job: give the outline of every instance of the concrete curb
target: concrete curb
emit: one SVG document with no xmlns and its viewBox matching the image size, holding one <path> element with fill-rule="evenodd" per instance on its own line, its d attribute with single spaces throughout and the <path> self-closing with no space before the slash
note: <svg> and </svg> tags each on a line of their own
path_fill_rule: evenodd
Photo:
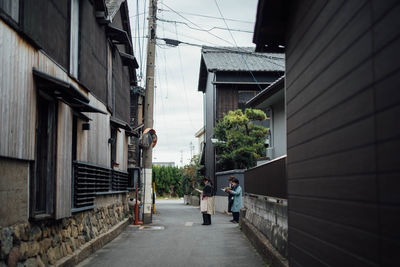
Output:
<svg viewBox="0 0 400 267">
<path fill-rule="evenodd" d="M 111 228 L 107 233 L 103 233 L 96 238 L 86 243 L 76 250 L 75 250 L 73 254 L 68 256 L 64 257 L 56 262 L 55 266 L 64 267 L 71 267 L 75 266 L 82 261 L 101 248 L 109 242 L 115 238 L 126 228 L 129 223 L 129 217 Z"/>
<path fill-rule="evenodd" d="M 288 260 L 282 257 L 279 253 L 271 244 L 265 236 L 247 220 L 241 216 L 240 221 L 241 230 L 246 236 L 263 258 L 265 262 L 271 266 L 284 267 L 288 267 Z"/>
</svg>

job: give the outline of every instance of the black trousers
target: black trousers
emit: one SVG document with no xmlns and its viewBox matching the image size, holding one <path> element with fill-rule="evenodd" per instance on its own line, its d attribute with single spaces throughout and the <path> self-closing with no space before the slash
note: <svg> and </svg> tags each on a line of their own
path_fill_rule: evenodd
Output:
<svg viewBox="0 0 400 267">
<path fill-rule="evenodd" d="M 234 221 L 239 222 L 239 212 L 232 212 L 233 218 Z"/>
<path fill-rule="evenodd" d="M 211 215 L 206 213 L 201 214 L 203 215 L 203 224 L 206 225 L 210 225 L 211 223 Z"/>
<path fill-rule="evenodd" d="M 233 203 L 233 197 L 229 196 L 228 197 L 228 212 L 231 212 L 231 208 Z"/>
</svg>

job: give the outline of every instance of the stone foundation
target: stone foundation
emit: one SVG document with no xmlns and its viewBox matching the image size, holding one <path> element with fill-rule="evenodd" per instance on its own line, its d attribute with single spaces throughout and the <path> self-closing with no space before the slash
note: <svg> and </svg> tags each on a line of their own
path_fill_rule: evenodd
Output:
<svg viewBox="0 0 400 267">
<path fill-rule="evenodd" d="M 243 199 L 244 208 L 245 212 L 242 212 L 241 216 L 242 216 L 264 236 L 265 236 L 272 246 L 286 259 L 288 255 L 288 226 L 287 205 L 270 201 L 263 199 L 253 197 L 246 195 Z"/>
<path fill-rule="evenodd" d="M 113 227 L 128 217 L 129 208 L 127 201 L 118 201 L 117 203 L 97 208 L 93 210 L 78 213 L 69 218 L 65 218 L 58 221 L 51 220 L 38 222 L 30 222 L 15 224 L 8 227 L 4 227 L 0 229 L 0 266 L 45 266 L 52 265 L 65 256 L 70 255 L 76 250 L 86 243 L 107 232 Z M 125 200 L 125 195 L 118 196 Z"/>
</svg>

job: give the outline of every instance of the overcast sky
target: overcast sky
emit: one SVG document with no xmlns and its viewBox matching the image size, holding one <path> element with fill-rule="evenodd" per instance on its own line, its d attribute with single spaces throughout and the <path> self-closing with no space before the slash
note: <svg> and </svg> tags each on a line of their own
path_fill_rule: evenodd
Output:
<svg viewBox="0 0 400 267">
<path fill-rule="evenodd" d="M 198 142 L 194 135 L 204 125 L 203 116 L 203 94 L 197 91 L 201 52 L 201 48 L 182 44 L 177 47 L 168 47 L 163 40 L 157 40 L 156 55 L 156 77 L 154 127 L 158 136 L 157 146 L 153 150 L 153 162 L 174 162 L 179 166 L 187 164 L 193 154 L 199 154 Z M 157 37 L 175 39 L 189 43 L 212 46 L 254 46 L 252 39 L 256 14 L 257 0 L 159 0 L 157 18 Z M 149 0 L 128 0 L 129 9 L 135 56 L 142 68 L 138 70 L 138 74 L 142 73 L 145 78 L 145 64 L 147 41 L 147 21 Z M 214 27 L 231 28 L 231 35 L 228 30 L 212 29 Z M 162 22 L 162 20 L 174 21 L 187 23 Z M 191 141 L 194 149 L 192 154 L 190 146 Z M 217 3 L 226 23 L 222 19 Z M 146 85 L 141 81 L 141 87 Z M 145 29 L 142 28 L 145 21 Z M 200 28 L 204 30 L 195 30 Z"/>
</svg>

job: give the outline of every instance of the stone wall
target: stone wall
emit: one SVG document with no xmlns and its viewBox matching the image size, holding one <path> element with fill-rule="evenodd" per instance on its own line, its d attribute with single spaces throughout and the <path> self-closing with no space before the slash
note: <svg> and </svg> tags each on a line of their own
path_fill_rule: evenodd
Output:
<svg viewBox="0 0 400 267">
<path fill-rule="evenodd" d="M 288 228 L 287 205 L 275 202 L 262 198 L 258 198 L 245 195 L 243 199 L 243 204 L 245 211 L 245 219 L 267 238 L 270 243 L 283 257 L 287 258 L 288 252 Z"/>
<path fill-rule="evenodd" d="M 57 221 L 52 220 L 37 222 L 28 222 L 15 224 L 11 226 L 0 228 L 0 266 L 14 266 L 22 264 L 22 266 L 46 266 L 55 264 L 57 260 L 71 254 L 82 245 L 109 231 L 115 225 L 125 219 L 128 215 L 129 208 L 125 195 L 120 195 L 110 196 L 109 199 L 121 198 L 114 204 L 96 208 L 92 210 L 79 213 L 67 218 Z M 107 202 L 104 198 L 102 202 Z"/>
<path fill-rule="evenodd" d="M 10 225 L 23 222 L 27 220 L 28 208 L 28 188 L 29 166 L 29 162 L 27 161 L 0 158 L 0 227 L 4 227 Z"/>
</svg>

